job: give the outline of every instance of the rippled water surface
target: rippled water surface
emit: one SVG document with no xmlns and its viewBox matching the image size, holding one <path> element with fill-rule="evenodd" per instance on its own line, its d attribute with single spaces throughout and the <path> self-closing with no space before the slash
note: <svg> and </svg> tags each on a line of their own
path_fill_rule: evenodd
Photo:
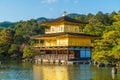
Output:
<svg viewBox="0 0 120 80">
<path fill-rule="evenodd" d="M 111 72 L 111 67 L 109 67 L 97 68 L 96 66 L 87 64 L 73 65 L 62 65 L 42 64 L 43 65 L 39 64 L 39 65 L 28 63 L 19 63 L 12 62 L 8 63 L 4 63 L 0 65 L 0 80 L 120 80 L 120 69 L 118 69 L 118 73 L 116 75 L 112 75 Z"/>
</svg>

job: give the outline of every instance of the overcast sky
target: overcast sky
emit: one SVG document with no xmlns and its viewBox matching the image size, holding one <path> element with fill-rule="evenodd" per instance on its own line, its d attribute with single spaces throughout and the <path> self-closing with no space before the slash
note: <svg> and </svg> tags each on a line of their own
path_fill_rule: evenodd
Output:
<svg viewBox="0 0 120 80">
<path fill-rule="evenodd" d="M 86 14 L 91 13 L 95 14 L 99 11 L 102 11 L 104 13 L 110 13 L 114 11 L 118 12 L 120 9 L 120 0 L 0 0 L 0 22 L 5 21 L 9 21 L 14 22 L 22 20 L 28 20 L 33 18 L 34 19 L 41 17 L 54 18 L 60 17 L 63 13 L 65 11 L 67 11 L 67 13 L 71 13 Z"/>
</svg>

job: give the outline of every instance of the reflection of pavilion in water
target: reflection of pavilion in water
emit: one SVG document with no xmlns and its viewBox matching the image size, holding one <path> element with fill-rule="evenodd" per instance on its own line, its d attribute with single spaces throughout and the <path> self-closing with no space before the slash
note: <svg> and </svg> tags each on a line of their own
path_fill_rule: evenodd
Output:
<svg viewBox="0 0 120 80">
<path fill-rule="evenodd" d="M 33 66 L 33 70 L 34 74 L 33 72 L 34 78 L 34 80 L 69 80 L 68 75 L 68 71 L 67 68 L 69 67 L 65 66 L 61 65 L 62 66 L 57 65 L 59 66 L 55 65 L 54 66 L 52 65 L 43 65 L 39 66 L 35 65 Z"/>
<path fill-rule="evenodd" d="M 111 68 L 98 68 L 94 66 L 88 64 L 74 65 L 52 65 L 48 64 L 50 65 L 34 65 L 33 68 L 33 75 L 34 79 L 32 80 L 120 80 L 120 69 L 118 69 L 118 74 L 114 75 L 111 75 Z"/>
<path fill-rule="evenodd" d="M 35 65 L 33 66 L 33 70 L 34 74 L 33 72 L 34 76 L 34 80 L 88 80 L 93 78 L 91 77 L 93 77 L 91 73 L 93 72 L 91 71 L 90 67 L 91 69 L 90 65 L 84 64 L 80 65 L 39 65 L 41 66 Z"/>
</svg>

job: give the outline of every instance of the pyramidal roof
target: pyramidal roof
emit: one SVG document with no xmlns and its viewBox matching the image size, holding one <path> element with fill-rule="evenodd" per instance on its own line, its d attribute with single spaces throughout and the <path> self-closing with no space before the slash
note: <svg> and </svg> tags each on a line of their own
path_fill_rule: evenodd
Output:
<svg viewBox="0 0 120 80">
<path fill-rule="evenodd" d="M 39 24 L 46 25 L 50 25 L 51 23 L 51 25 L 55 23 L 63 23 L 61 22 L 65 23 L 66 22 L 76 24 L 87 24 L 87 22 L 83 22 L 72 18 L 70 17 L 65 13 L 65 14 L 62 15 L 64 16 L 54 19 L 53 19 L 49 21 L 44 21 Z"/>
<path fill-rule="evenodd" d="M 62 21 L 66 21 L 70 22 L 79 23 L 86 24 L 86 22 L 82 22 L 78 20 L 72 18 L 66 15 L 67 16 L 63 16 L 58 18 L 51 21 L 49 22 L 55 22 Z"/>
</svg>

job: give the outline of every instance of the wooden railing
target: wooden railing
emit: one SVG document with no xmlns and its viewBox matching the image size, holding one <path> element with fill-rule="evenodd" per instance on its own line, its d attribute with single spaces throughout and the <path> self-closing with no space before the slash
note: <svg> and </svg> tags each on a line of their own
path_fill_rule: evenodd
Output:
<svg viewBox="0 0 120 80">
<path fill-rule="evenodd" d="M 50 29 L 45 29 L 45 33 L 53 33 L 56 32 Z"/>
<path fill-rule="evenodd" d="M 44 54 L 46 55 L 36 56 L 35 59 L 43 59 L 56 60 L 67 60 L 68 58 L 67 54 L 58 54 L 60 55 L 52 54 Z"/>
<path fill-rule="evenodd" d="M 57 45 L 59 44 L 35 44 L 35 47 L 45 47 L 52 46 L 50 47 L 55 46 L 67 46 L 69 45 L 61 44 Z"/>
<path fill-rule="evenodd" d="M 64 31 L 62 30 L 57 30 L 45 29 L 45 33 L 49 34 L 50 33 L 62 32 Z"/>
<path fill-rule="evenodd" d="M 40 47 L 45 46 L 45 44 L 35 44 L 35 47 Z"/>
</svg>

